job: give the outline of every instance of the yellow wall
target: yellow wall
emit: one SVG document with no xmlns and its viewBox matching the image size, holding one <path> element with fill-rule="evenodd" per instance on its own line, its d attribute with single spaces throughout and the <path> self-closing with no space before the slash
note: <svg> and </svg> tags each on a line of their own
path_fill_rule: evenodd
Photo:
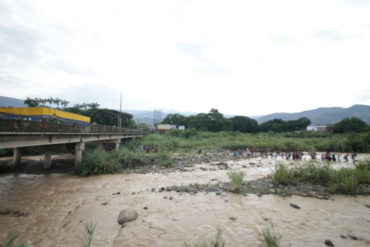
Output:
<svg viewBox="0 0 370 247">
<path fill-rule="evenodd" d="M 35 115 L 44 115 L 51 116 L 55 115 L 57 117 L 87 122 L 90 122 L 90 117 L 83 116 L 78 114 L 71 113 L 55 109 L 44 107 L 30 107 L 26 108 L 0 108 L 0 112 L 4 112 L 13 114 L 22 115 L 34 116 Z"/>
</svg>

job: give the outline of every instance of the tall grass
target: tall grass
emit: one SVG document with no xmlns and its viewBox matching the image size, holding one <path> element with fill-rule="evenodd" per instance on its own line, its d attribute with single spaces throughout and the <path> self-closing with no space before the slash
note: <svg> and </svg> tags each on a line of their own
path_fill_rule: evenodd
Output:
<svg viewBox="0 0 370 247">
<path fill-rule="evenodd" d="M 273 225 L 270 221 L 268 225 L 268 226 L 260 232 L 259 237 L 262 243 L 262 246 L 271 247 L 279 247 L 280 245 L 281 236 L 277 235 L 274 230 Z"/>
<path fill-rule="evenodd" d="M 15 240 L 17 239 L 17 236 L 12 236 L 7 242 L 1 245 L 3 247 L 25 247 L 27 246 L 23 243 L 19 244 L 15 244 Z"/>
<path fill-rule="evenodd" d="M 204 242 L 197 244 L 193 245 L 193 247 L 225 247 L 225 241 L 223 240 L 221 236 L 222 232 L 221 229 L 218 229 L 217 234 L 216 233 L 215 239 L 208 242 Z M 191 245 L 184 243 L 183 247 L 191 247 Z"/>
<path fill-rule="evenodd" d="M 82 239 L 83 247 L 90 247 L 91 245 L 92 239 L 94 234 L 95 228 L 96 225 L 91 222 L 85 224 L 85 227 Z"/>
<path fill-rule="evenodd" d="M 230 180 L 231 186 L 232 191 L 238 191 L 240 188 L 243 182 L 243 179 L 245 175 L 244 172 L 240 171 L 241 172 L 231 171 L 227 173 L 227 174 Z"/>
<path fill-rule="evenodd" d="M 190 130 L 188 132 L 171 132 L 159 135 L 159 134 L 148 135 L 139 141 L 144 145 L 150 145 L 161 150 L 174 151 L 183 151 L 196 148 L 201 148 L 204 150 L 212 150 L 220 148 L 228 149 L 232 150 L 249 148 L 261 150 L 287 151 L 308 151 L 312 152 L 317 151 L 352 152 L 370 152 L 370 132 L 359 134 L 342 134 L 320 133 L 306 131 L 282 133 L 275 133 L 271 132 L 254 134 L 237 132 L 201 132 Z"/>
<path fill-rule="evenodd" d="M 330 193 L 338 192 L 341 193 L 355 193 L 358 185 L 363 184 L 370 184 L 370 161 L 359 162 L 354 169 L 348 168 L 343 168 L 339 170 L 335 170 L 328 165 L 322 165 L 312 162 L 306 164 L 302 166 L 289 168 L 281 163 L 277 166 L 272 178 L 274 184 L 289 185 L 295 185 L 299 183 L 309 183 L 326 187 Z"/>
<path fill-rule="evenodd" d="M 83 156 L 82 162 L 77 165 L 74 170 L 74 174 L 81 176 L 85 176 L 97 174 L 115 173 L 120 171 L 122 169 L 151 164 L 153 162 L 158 162 L 162 166 L 170 167 L 173 163 L 172 155 L 167 152 L 155 153 L 146 154 L 146 153 L 140 150 L 123 147 L 117 151 L 112 151 L 108 152 L 104 151 L 99 151 L 85 152 Z"/>
</svg>

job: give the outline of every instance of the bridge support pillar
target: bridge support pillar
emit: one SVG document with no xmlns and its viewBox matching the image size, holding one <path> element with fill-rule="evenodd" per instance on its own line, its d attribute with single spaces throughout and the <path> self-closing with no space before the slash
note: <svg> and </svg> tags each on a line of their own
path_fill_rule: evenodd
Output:
<svg viewBox="0 0 370 247">
<path fill-rule="evenodd" d="M 118 139 L 115 141 L 115 151 L 118 151 L 119 149 L 119 148 L 121 141 L 122 140 Z"/>
<path fill-rule="evenodd" d="M 14 167 L 18 166 L 21 162 L 21 150 L 18 148 L 14 148 L 13 157 L 12 167 Z"/>
<path fill-rule="evenodd" d="M 45 153 L 44 156 L 44 168 L 46 168 L 46 169 L 51 167 L 52 162 L 52 158 L 51 153 L 47 152 L 49 153 Z"/>
<path fill-rule="evenodd" d="M 83 142 L 79 142 L 81 143 L 76 143 L 75 148 L 75 166 L 77 166 L 82 160 L 82 155 L 83 151 L 85 148 L 85 143 Z"/>
<path fill-rule="evenodd" d="M 103 148 L 103 143 L 104 142 L 100 141 L 98 143 L 98 150 L 101 151 L 105 148 Z"/>
</svg>

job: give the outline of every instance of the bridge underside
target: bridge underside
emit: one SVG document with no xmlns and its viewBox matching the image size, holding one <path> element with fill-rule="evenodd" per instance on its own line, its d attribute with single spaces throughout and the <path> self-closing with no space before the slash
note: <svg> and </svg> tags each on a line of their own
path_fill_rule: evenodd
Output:
<svg viewBox="0 0 370 247">
<path fill-rule="evenodd" d="M 8 132 L 0 132 L 0 148 L 16 148 L 25 147 L 42 146 L 62 144 L 75 143 L 81 143 L 101 141 L 107 141 L 125 139 L 129 139 L 136 138 L 144 136 L 139 134 L 128 134 L 106 133 L 102 134 L 98 133 L 86 133 L 82 134 L 72 133 L 45 133 L 29 132 L 31 133 L 23 132 L 14 133 Z"/>
<path fill-rule="evenodd" d="M 77 165 L 82 159 L 82 154 L 85 147 L 85 143 L 90 142 L 98 142 L 98 148 L 102 149 L 104 142 L 111 142 L 115 143 L 115 149 L 117 150 L 122 139 L 132 139 L 142 137 L 149 133 L 132 129 L 127 129 L 108 126 L 97 125 L 93 125 L 85 127 L 67 126 L 58 124 L 27 121 L 23 119 L 4 119 L 0 118 L 0 149 L 10 148 L 14 149 L 13 166 L 19 164 L 21 160 L 21 152 L 20 148 L 40 146 L 41 147 L 51 147 L 57 145 L 63 145 L 65 144 L 74 145 L 75 155 L 75 164 Z M 45 156 L 45 167 L 47 168 L 51 166 L 51 156 L 50 151 L 46 151 Z"/>
<path fill-rule="evenodd" d="M 141 135 L 128 135 L 106 134 L 86 134 L 82 135 L 70 134 L 37 133 L 24 133 L 10 134 L 0 133 L 0 148 L 14 148 L 12 167 L 17 166 L 21 161 L 21 148 L 38 146 L 44 149 L 52 148 L 53 146 L 57 147 L 64 144 L 74 145 L 75 155 L 75 166 L 82 161 L 82 156 L 85 149 L 85 143 L 90 142 L 97 142 L 99 151 L 103 149 L 103 143 L 114 143 L 115 147 L 115 150 L 118 150 L 122 139 L 134 139 L 143 136 Z M 47 168 L 51 167 L 51 151 L 46 151 L 44 155 L 44 167 Z"/>
</svg>

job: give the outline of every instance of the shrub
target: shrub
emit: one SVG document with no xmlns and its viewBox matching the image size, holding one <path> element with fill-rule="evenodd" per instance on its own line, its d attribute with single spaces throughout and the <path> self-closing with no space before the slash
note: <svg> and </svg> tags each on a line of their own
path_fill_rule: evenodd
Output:
<svg viewBox="0 0 370 247">
<path fill-rule="evenodd" d="M 161 161 L 160 162 L 160 166 L 168 167 L 172 166 L 173 162 L 173 160 L 172 155 L 171 155 L 168 153 L 160 153 L 160 157 Z"/>
<path fill-rule="evenodd" d="M 118 172 L 122 169 L 128 168 L 132 168 L 138 165 L 146 165 L 150 163 L 155 160 L 158 160 L 161 166 L 170 167 L 173 163 L 172 155 L 168 152 L 164 151 L 160 153 L 150 153 L 149 155 L 144 152 L 137 149 L 133 149 L 121 148 L 120 150 L 108 152 L 104 151 L 85 152 L 83 156 L 82 162 L 78 164 L 73 173 L 80 176 L 85 176 L 97 174 L 113 173 Z"/>
<path fill-rule="evenodd" d="M 312 162 L 299 167 L 287 168 L 285 165 L 279 164 L 276 169 L 272 177 L 273 183 L 276 184 L 287 185 L 300 183 L 304 182 L 319 185 L 325 186 L 329 192 L 334 193 L 334 192 L 347 193 L 356 193 L 356 189 L 359 184 L 370 184 L 370 171 L 369 166 L 370 160 L 365 162 L 360 162 L 357 164 L 355 169 L 345 168 L 338 170 L 333 169 L 328 165 L 320 165 Z"/>
<path fill-rule="evenodd" d="M 274 184 L 279 184 L 286 185 L 293 184 L 294 182 L 294 177 L 293 175 L 286 166 L 282 164 L 278 164 L 276 168 L 275 167 L 275 172 L 272 177 L 272 180 Z"/>
<path fill-rule="evenodd" d="M 280 245 L 281 236 L 277 235 L 274 230 L 273 225 L 272 223 L 269 223 L 267 227 L 261 231 L 259 235 L 260 239 L 262 242 L 262 246 L 273 247 L 279 247 Z"/>
<path fill-rule="evenodd" d="M 117 172 L 121 167 L 121 166 L 118 161 L 118 160 L 112 158 L 112 153 L 114 153 L 115 152 L 96 151 L 92 151 L 94 152 L 88 152 L 84 153 L 83 157 L 82 162 L 78 164 L 75 168 L 74 173 L 80 176 L 86 176 L 96 174 L 101 174 Z"/>
<path fill-rule="evenodd" d="M 240 172 L 233 171 L 229 172 L 227 174 L 230 180 L 231 186 L 232 191 L 238 191 L 240 188 L 243 182 L 243 179 L 245 175 L 244 172 Z"/>
</svg>

